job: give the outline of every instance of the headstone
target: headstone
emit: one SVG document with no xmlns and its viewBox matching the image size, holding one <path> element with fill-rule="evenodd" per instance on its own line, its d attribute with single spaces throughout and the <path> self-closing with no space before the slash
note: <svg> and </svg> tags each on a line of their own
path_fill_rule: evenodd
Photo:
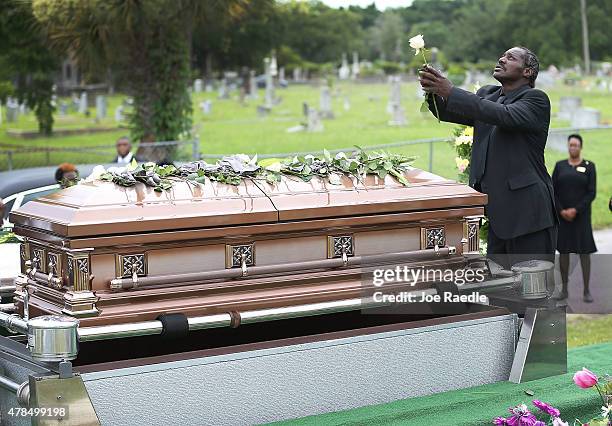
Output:
<svg viewBox="0 0 612 426">
<path fill-rule="evenodd" d="M 203 83 L 202 79 L 196 79 L 194 82 L 194 92 L 197 93 L 202 93 Z"/>
<path fill-rule="evenodd" d="M 19 106 L 18 102 L 14 99 L 9 97 L 7 100 L 6 107 L 6 119 L 7 123 L 16 122 L 18 118 L 19 114 Z"/>
<path fill-rule="evenodd" d="M 88 105 L 88 97 L 87 92 L 82 92 L 80 97 L 79 104 L 78 112 L 81 114 L 85 114 L 87 113 Z"/>
<path fill-rule="evenodd" d="M 342 63 L 340 68 L 338 72 L 339 79 L 341 80 L 345 80 L 349 78 L 350 74 L 350 68 L 349 68 L 347 59 L 346 54 L 342 54 Z"/>
<path fill-rule="evenodd" d="M 276 77 L 278 74 L 278 70 L 277 61 L 275 53 L 273 53 L 270 62 L 270 66 L 269 70 L 270 74 L 272 77 Z"/>
<path fill-rule="evenodd" d="M 255 71 L 251 70 L 249 73 L 249 99 L 256 100 L 258 99 L 258 90 Z"/>
<path fill-rule="evenodd" d="M 547 71 L 543 71 L 538 74 L 536 84 L 541 87 L 544 88 L 549 88 L 553 87 L 555 83 L 555 79 L 551 73 Z"/>
<path fill-rule="evenodd" d="M 65 116 L 67 115 L 69 106 L 67 102 L 63 101 L 60 101 L 59 106 L 59 115 L 61 116 Z"/>
<path fill-rule="evenodd" d="M 265 78 L 265 95 L 264 106 L 269 109 L 273 107 L 274 101 L 274 86 L 272 70 L 272 62 L 270 58 L 264 58 Z"/>
<path fill-rule="evenodd" d="M 577 97 L 571 97 L 568 96 L 560 98 L 560 106 L 558 116 L 561 119 L 570 121 L 575 113 L 581 106 L 581 102 L 582 102 L 581 98 Z"/>
<path fill-rule="evenodd" d="M 321 118 L 326 119 L 333 119 L 334 115 L 332 109 L 330 88 L 327 86 L 323 86 L 320 93 L 320 114 Z"/>
<path fill-rule="evenodd" d="M 390 85 L 390 96 L 387 105 L 387 113 L 393 114 L 394 109 L 393 105 L 397 104 L 401 104 L 401 78 L 398 76 L 390 76 L 388 80 Z"/>
<path fill-rule="evenodd" d="M 79 97 L 75 94 L 73 93 L 71 97 L 71 104 L 70 104 L 72 111 L 77 112 L 79 111 L 80 105 L 80 101 Z"/>
<path fill-rule="evenodd" d="M 296 81 L 301 81 L 302 78 L 301 73 L 301 68 L 299 67 L 297 67 L 293 69 L 293 80 Z"/>
<path fill-rule="evenodd" d="M 284 67 L 280 67 L 279 72 L 279 81 L 285 80 L 285 69 Z"/>
<path fill-rule="evenodd" d="M 96 95 L 95 102 L 96 100 L 96 119 L 99 120 L 106 118 L 107 112 L 107 104 L 106 97 L 103 95 Z"/>
<path fill-rule="evenodd" d="M 352 77 L 353 79 L 357 79 L 360 73 L 360 66 L 357 52 L 353 52 L 353 56 L 352 73 Z"/>
<path fill-rule="evenodd" d="M 405 116 L 405 112 L 401 104 L 401 78 L 398 76 L 393 76 L 390 78 L 391 90 L 389 100 L 387 107 L 387 111 L 391 114 L 392 118 L 389 122 L 389 125 L 394 126 L 404 126 L 408 123 Z"/>
<path fill-rule="evenodd" d="M 257 115 L 260 117 L 265 117 L 269 115 L 271 111 L 271 107 L 270 107 L 263 105 L 258 105 L 257 108 Z"/>
<path fill-rule="evenodd" d="M 221 99 L 229 99 L 229 90 L 227 84 L 227 79 L 223 78 L 219 87 L 218 94 L 218 98 Z"/>
<path fill-rule="evenodd" d="M 19 112 L 21 115 L 25 115 L 29 112 L 27 107 L 25 103 L 23 103 L 19 105 Z"/>
<path fill-rule="evenodd" d="M 210 100 L 206 100 L 201 102 L 200 103 L 200 107 L 203 113 L 203 114 L 208 115 L 212 112 L 212 101 Z"/>
<path fill-rule="evenodd" d="M 212 93 L 214 89 L 212 84 L 209 82 L 207 82 L 205 88 L 205 92 L 208 93 Z"/>
<path fill-rule="evenodd" d="M 392 114 L 392 118 L 389 122 L 390 127 L 391 126 L 403 126 L 407 125 L 407 121 L 406 119 L 404 110 L 401 104 L 393 104 L 392 109 L 393 107 Z"/>
<path fill-rule="evenodd" d="M 344 99 L 343 106 L 345 111 L 349 111 L 351 107 L 350 101 L 348 97 L 344 97 Z"/>
<path fill-rule="evenodd" d="M 600 119 L 601 115 L 600 111 L 592 108 L 580 108 L 574 112 L 571 122 L 571 127 L 578 129 L 581 128 L 589 128 L 598 127 L 600 124 Z"/>
<path fill-rule="evenodd" d="M 322 132 L 324 129 L 323 124 L 321 121 L 321 116 L 316 110 L 312 108 L 308 108 L 307 113 L 307 119 L 306 132 Z"/>
<path fill-rule="evenodd" d="M 114 118 L 115 122 L 119 123 L 123 121 L 124 120 L 124 116 L 123 111 L 124 113 L 124 106 L 122 105 L 120 105 L 115 109 L 114 114 Z"/>
</svg>

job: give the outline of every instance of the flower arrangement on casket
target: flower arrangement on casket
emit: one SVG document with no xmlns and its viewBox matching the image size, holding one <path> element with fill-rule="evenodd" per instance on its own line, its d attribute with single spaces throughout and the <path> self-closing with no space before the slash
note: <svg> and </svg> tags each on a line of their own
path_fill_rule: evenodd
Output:
<svg viewBox="0 0 612 426">
<path fill-rule="evenodd" d="M 127 168 L 111 168 L 107 170 L 98 165 L 86 180 L 96 180 L 111 181 L 118 185 L 128 187 L 140 182 L 160 192 L 171 189 L 174 181 L 180 180 L 199 184 L 203 184 L 208 180 L 234 185 L 238 185 L 246 178 L 266 181 L 270 183 L 280 182 L 283 176 L 309 181 L 315 176 L 327 178 L 332 185 L 341 185 L 341 176 L 346 175 L 361 179 L 366 175 L 373 174 L 383 178 L 390 175 L 405 186 L 409 183 L 402 173 L 409 169 L 414 157 L 380 151 L 367 152 L 357 146 L 356 152 L 348 154 L 340 152 L 333 156 L 327 150 L 323 151 L 323 156 L 308 155 L 298 156 L 282 161 L 275 161 L 270 164 L 258 163 L 257 156 L 252 157 L 242 154 L 224 157 L 212 165 L 203 160 L 187 163 L 177 167 L 170 165 L 159 166 L 153 163 L 138 164 L 134 162 Z"/>
</svg>

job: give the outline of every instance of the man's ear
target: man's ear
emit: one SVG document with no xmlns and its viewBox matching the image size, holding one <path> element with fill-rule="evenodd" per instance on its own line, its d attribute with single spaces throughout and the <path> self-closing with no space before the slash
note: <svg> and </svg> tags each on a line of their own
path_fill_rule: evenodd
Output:
<svg viewBox="0 0 612 426">
<path fill-rule="evenodd" d="M 527 79 L 529 80 L 532 77 L 533 73 L 533 69 L 531 68 L 527 68 L 526 66 L 523 71 L 523 76 Z"/>
</svg>

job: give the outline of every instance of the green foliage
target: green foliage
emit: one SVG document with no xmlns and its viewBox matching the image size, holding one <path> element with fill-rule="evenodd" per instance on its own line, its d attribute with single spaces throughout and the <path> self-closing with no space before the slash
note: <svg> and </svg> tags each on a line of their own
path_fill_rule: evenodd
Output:
<svg viewBox="0 0 612 426">
<path fill-rule="evenodd" d="M 13 243 L 19 243 L 20 241 L 15 235 L 14 233 L 0 229 L 0 244 Z"/>
<path fill-rule="evenodd" d="M 0 63 L 2 67 L 0 74 L 0 100 L 5 101 L 7 96 L 16 96 L 20 102 L 25 102 L 27 106 L 35 111 L 39 126 L 40 133 L 47 135 L 52 134 L 53 120 L 52 90 L 53 82 L 52 75 L 59 66 L 59 59 L 56 53 L 48 49 L 48 41 L 35 19 L 29 2 L 14 0 L 0 0 L 0 37 L 3 41 L 0 45 Z M 15 85 L 2 80 L 13 79 Z"/>
<path fill-rule="evenodd" d="M 359 179 L 368 174 L 375 174 L 383 179 L 389 174 L 404 185 L 409 184 L 403 173 L 414 159 L 405 155 L 382 152 L 366 152 L 357 147 L 357 152 L 351 156 L 341 152 L 332 157 L 326 149 L 322 158 L 313 155 L 297 156 L 281 162 L 267 163 L 265 167 L 257 163 L 257 155 L 251 158 L 242 154 L 225 157 L 214 164 L 210 164 L 204 161 L 198 161 L 184 164 L 178 168 L 172 165 L 158 166 L 153 163 L 147 163 L 123 170 L 119 172 L 110 170 L 100 175 L 101 180 L 113 182 L 118 185 L 128 187 L 141 182 L 159 192 L 171 189 L 173 180 L 184 180 L 205 184 L 207 179 L 233 185 L 239 185 L 244 178 L 262 179 L 272 184 L 280 181 L 283 175 L 297 177 L 307 182 L 315 176 L 329 179 L 332 185 L 341 184 L 341 175 L 352 176 Z"/>
<path fill-rule="evenodd" d="M 131 135 L 134 140 L 175 140 L 190 131 L 192 106 L 187 89 L 190 83 L 190 51 L 194 26 L 205 18 L 211 19 L 215 16 L 224 22 L 227 16 L 241 13 L 246 0 L 216 1 L 207 2 L 162 0 L 142 2 L 125 1 L 109 2 L 102 0 L 33 0 L 33 9 L 35 16 L 48 33 L 55 47 L 76 55 L 83 70 L 111 68 L 116 78 L 124 83 L 125 87 L 134 100 L 133 112 L 129 117 Z"/>
</svg>

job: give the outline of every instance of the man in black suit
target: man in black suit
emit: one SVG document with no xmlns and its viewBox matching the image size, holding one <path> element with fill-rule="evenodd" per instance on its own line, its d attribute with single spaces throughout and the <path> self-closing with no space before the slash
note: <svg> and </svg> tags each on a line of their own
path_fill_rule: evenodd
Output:
<svg viewBox="0 0 612 426">
<path fill-rule="evenodd" d="M 501 86 L 492 85 L 483 87 L 475 94 L 456 87 L 438 71 L 428 66 L 420 70 L 420 83 L 426 92 L 434 94 L 441 120 L 475 127 L 470 172 L 469 185 L 488 195 L 487 215 L 489 222 L 488 255 L 507 268 L 518 261 L 534 258 L 554 260 L 558 220 L 555 213 L 553 186 L 545 165 L 544 154 L 550 120 L 550 101 L 544 92 L 534 88 L 539 68 L 538 60 L 535 54 L 523 47 L 513 47 L 502 55 L 494 70 L 493 77 L 500 82 Z M 430 110 L 435 114 L 433 102 L 430 96 Z"/>
</svg>

